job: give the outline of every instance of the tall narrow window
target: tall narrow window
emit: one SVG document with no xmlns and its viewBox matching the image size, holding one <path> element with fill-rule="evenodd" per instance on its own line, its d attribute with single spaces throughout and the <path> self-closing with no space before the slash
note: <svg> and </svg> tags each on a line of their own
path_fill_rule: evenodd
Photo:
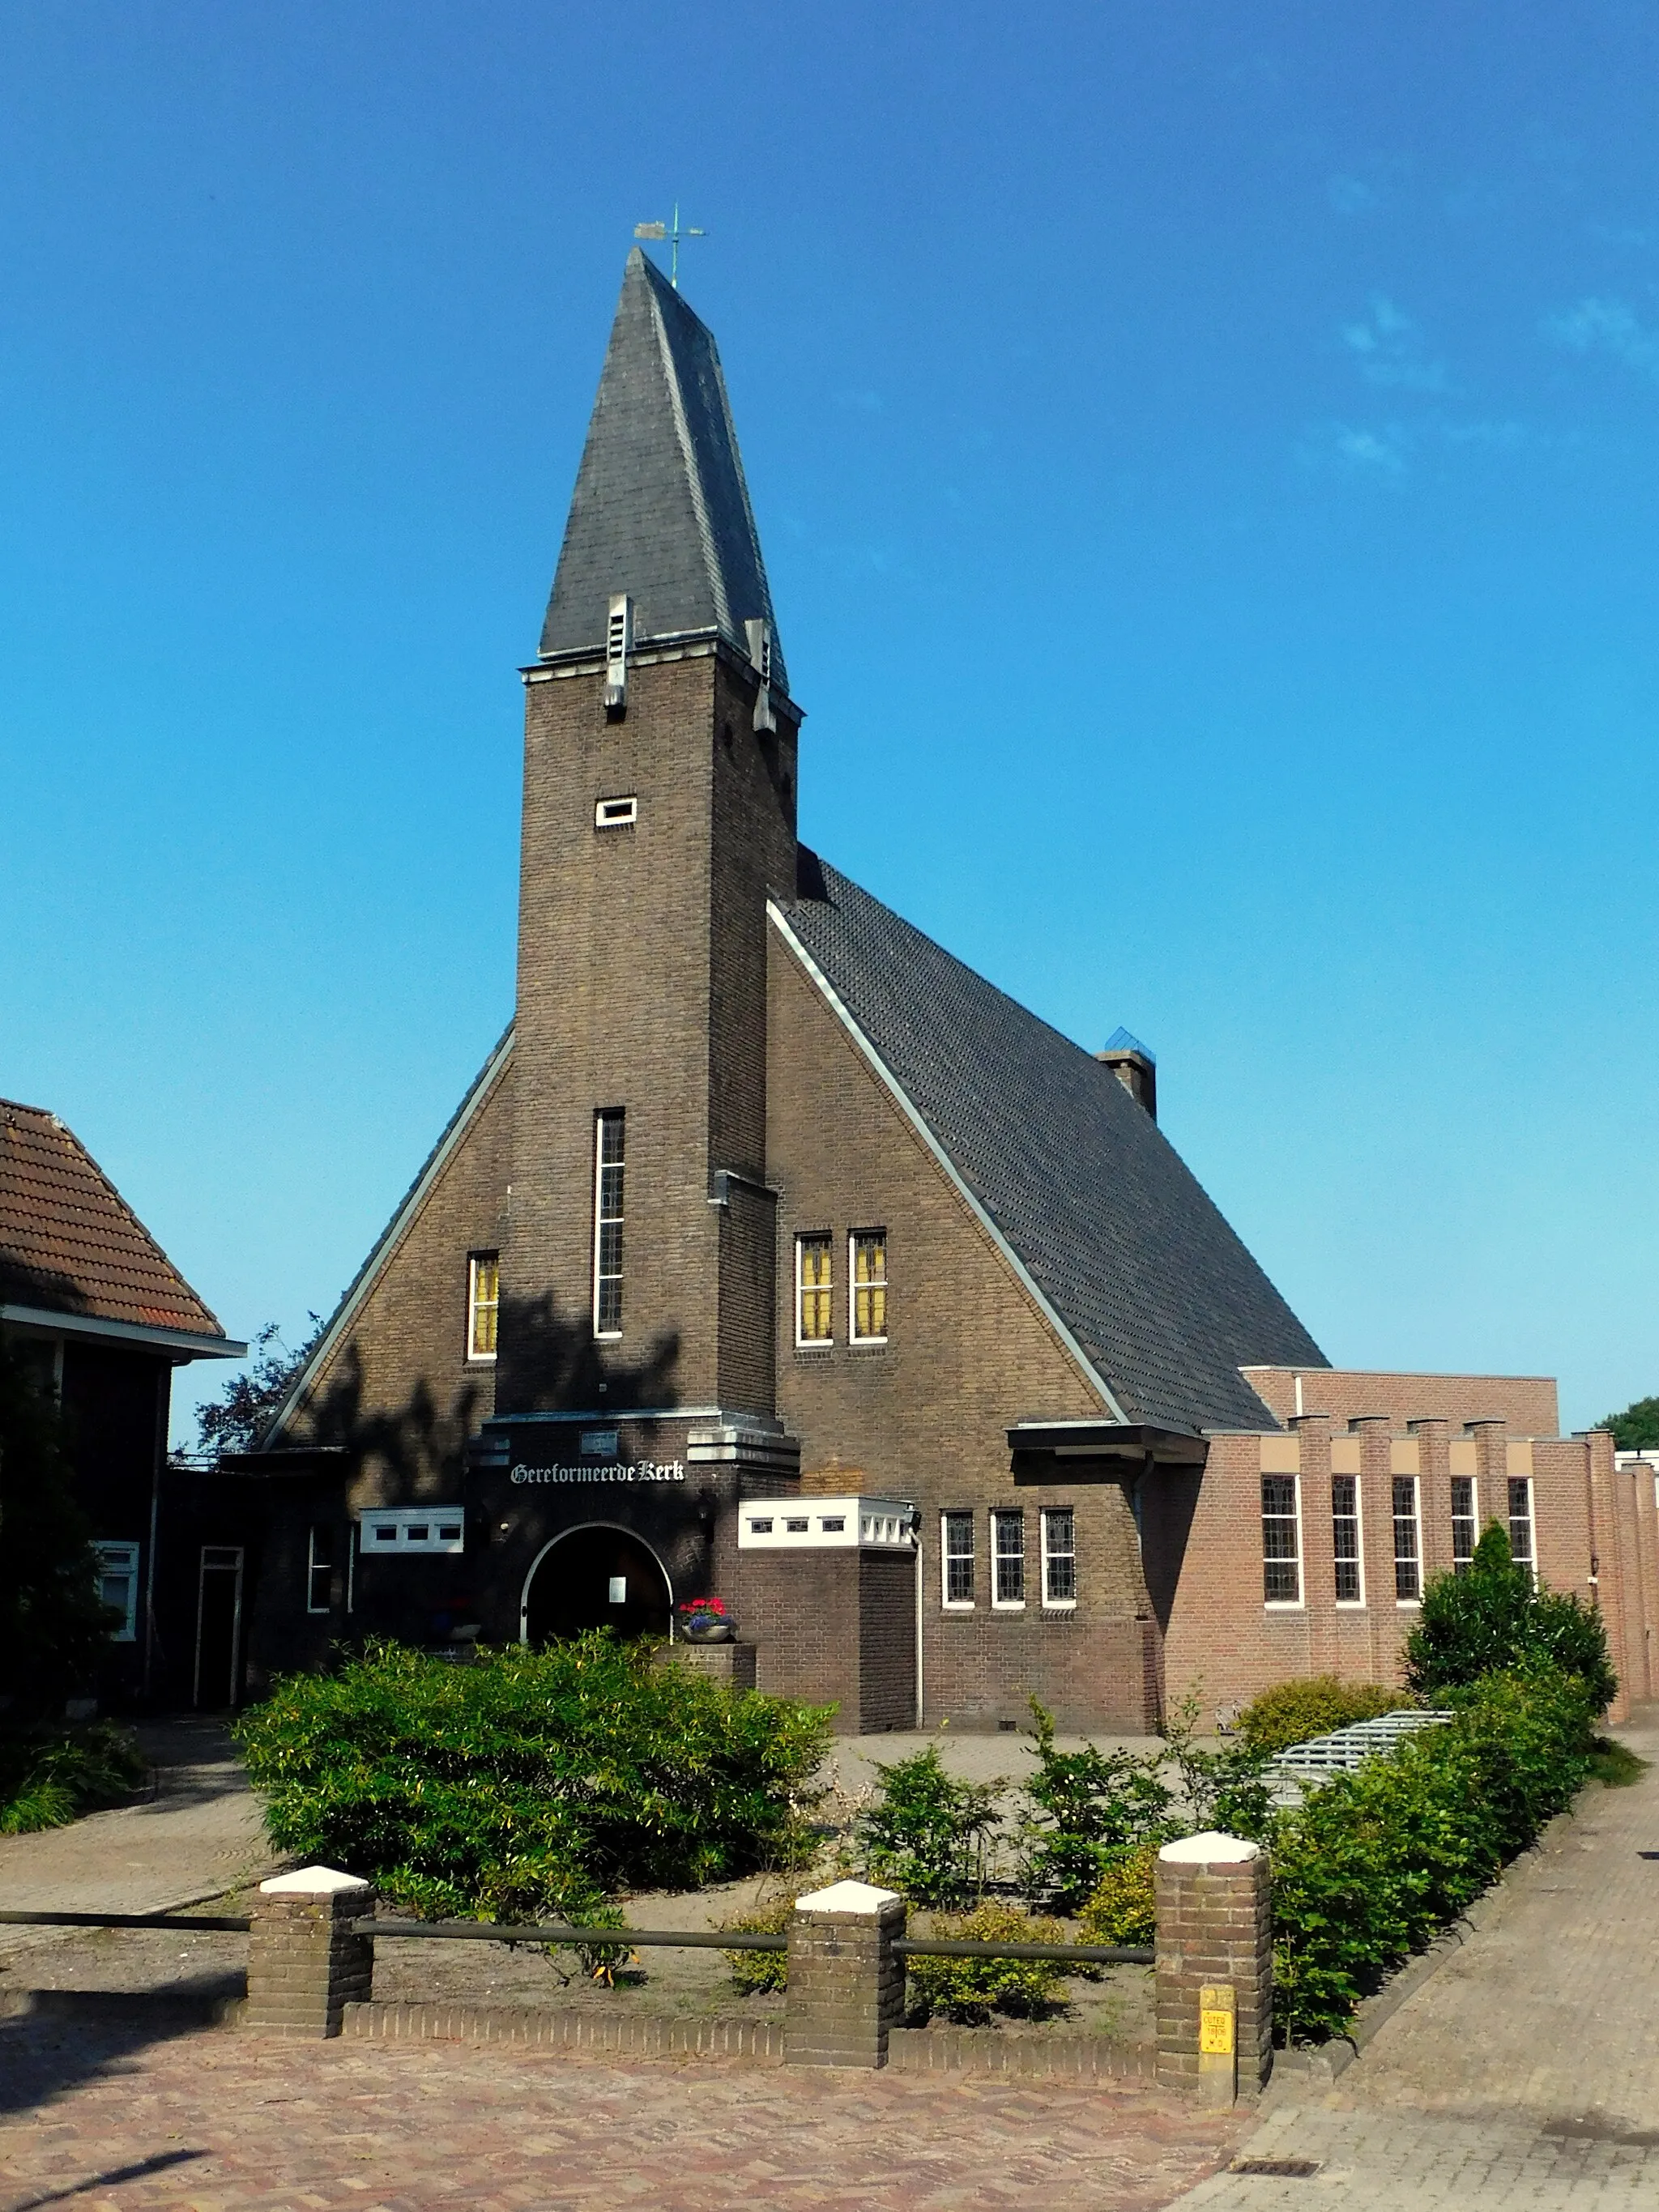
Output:
<svg viewBox="0 0 1659 2212">
<path fill-rule="evenodd" d="M 887 1332 L 887 1255 L 885 1230 L 855 1231 L 850 1240 L 850 1270 L 853 1289 L 851 1336 L 854 1342 L 884 1342 Z"/>
<path fill-rule="evenodd" d="M 497 1350 L 499 1298 L 499 1256 L 492 1251 L 470 1255 L 468 1298 L 468 1358 L 473 1360 L 495 1360 Z"/>
<path fill-rule="evenodd" d="M 1393 1480 L 1393 1511 L 1396 1598 L 1401 1603 L 1419 1601 L 1421 1593 L 1421 1559 L 1418 1484 L 1416 1477 L 1397 1475 Z"/>
<path fill-rule="evenodd" d="M 1042 1510 L 1041 1525 L 1043 1604 L 1049 1608 L 1072 1608 L 1077 1602 L 1077 1587 L 1074 1508 L 1059 1507 Z"/>
<path fill-rule="evenodd" d="M 1536 1580 L 1531 1483 L 1529 1478 L 1522 1477 L 1508 1480 L 1509 1528 L 1511 1554 L 1516 1564 L 1525 1568 Z"/>
<path fill-rule="evenodd" d="M 1007 1608 L 1023 1607 L 1025 1600 L 1024 1582 L 1024 1527 L 1023 1512 L 1017 1510 L 994 1510 L 991 1516 L 993 1531 L 994 1607 Z"/>
<path fill-rule="evenodd" d="M 1299 1516 L 1297 1478 L 1292 1475 L 1266 1475 L 1261 1478 L 1261 1499 L 1265 1601 L 1269 1604 L 1299 1603 L 1301 1600 Z"/>
<path fill-rule="evenodd" d="M 1477 1540 L 1477 1494 L 1474 1477 L 1451 1477 L 1450 1492 L 1453 1565 L 1455 1573 L 1462 1573 L 1471 1564 Z"/>
<path fill-rule="evenodd" d="M 797 1238 L 797 1343 L 802 1346 L 830 1343 L 833 1336 L 832 1299 L 832 1239 L 826 1232 L 802 1235 Z"/>
<path fill-rule="evenodd" d="M 970 1510 L 952 1510 L 941 1515 L 943 1603 L 946 1608 L 970 1608 L 975 1601 L 975 1516 Z"/>
<path fill-rule="evenodd" d="M 1358 1491 L 1358 1479 L 1352 1475 L 1334 1475 L 1332 1480 L 1332 1504 L 1334 1565 L 1334 1597 L 1339 1605 L 1363 1604 L 1363 1588 Z"/>
<path fill-rule="evenodd" d="M 139 1545 L 135 1542 L 98 1542 L 94 1546 L 99 1565 L 99 1593 L 101 1601 L 119 1617 L 108 1632 L 112 1641 L 136 1642 L 139 1583 Z"/>
<path fill-rule="evenodd" d="M 617 1109 L 599 1112 L 596 1117 L 593 1327 L 595 1337 L 615 1338 L 622 1334 L 624 1196 L 624 1111 Z"/>
<path fill-rule="evenodd" d="M 313 1613 L 325 1613 L 330 1610 L 334 1560 L 335 1528 L 327 1524 L 314 1524 L 310 1528 L 307 1566 L 307 1611 Z"/>
</svg>

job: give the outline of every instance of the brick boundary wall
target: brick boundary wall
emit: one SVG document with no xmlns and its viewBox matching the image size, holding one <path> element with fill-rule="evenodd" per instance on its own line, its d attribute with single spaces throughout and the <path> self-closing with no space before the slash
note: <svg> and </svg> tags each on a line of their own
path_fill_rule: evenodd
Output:
<svg viewBox="0 0 1659 2212">
<path fill-rule="evenodd" d="M 379 2041 L 457 2040 L 501 2042 L 527 2047 L 580 2051 L 616 2056 L 736 2057 L 763 2064 L 781 2064 L 784 2058 L 784 2022 L 773 2017 L 678 2018 L 659 2016 L 604 2017 L 586 2008 L 491 2006 L 447 2002 L 352 2002 L 345 2005 L 341 2033 L 349 2039 Z"/>
<path fill-rule="evenodd" d="M 1130 2081 L 1155 2079 L 1157 2053 L 1155 2045 L 1127 2043 L 1102 2034 L 1018 2034 L 991 2028 L 920 2028 L 890 2029 L 887 2063 L 892 2070 L 909 2074 L 951 2072 L 1001 2075 L 1020 2078 Z"/>
</svg>

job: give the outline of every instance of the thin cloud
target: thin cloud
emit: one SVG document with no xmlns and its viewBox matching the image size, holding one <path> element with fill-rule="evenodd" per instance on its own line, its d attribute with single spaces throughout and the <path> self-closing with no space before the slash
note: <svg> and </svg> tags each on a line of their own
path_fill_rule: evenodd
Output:
<svg viewBox="0 0 1659 2212">
<path fill-rule="evenodd" d="M 1327 188 L 1328 201 L 1334 212 L 1351 216 L 1372 212 L 1382 204 L 1382 195 L 1374 187 L 1358 177 L 1343 175 L 1331 179 Z"/>
<path fill-rule="evenodd" d="M 1311 427 L 1304 435 L 1298 451 L 1304 466 L 1333 469 L 1347 476 L 1380 481 L 1397 481 L 1406 473 L 1410 440 L 1404 429 L 1397 425 L 1376 428 L 1340 422 L 1329 422 Z"/>
<path fill-rule="evenodd" d="M 1559 345 L 1580 355 L 1605 354 L 1639 373 L 1659 379 L 1659 331 L 1643 323 L 1634 308 L 1626 301 L 1614 298 L 1587 297 L 1568 310 L 1547 319 L 1545 331 Z"/>
<path fill-rule="evenodd" d="M 1341 331 L 1342 341 L 1368 381 L 1382 386 L 1425 392 L 1443 392 L 1449 382 L 1443 364 L 1427 356 L 1419 325 L 1383 295 L 1373 296 L 1367 314 L 1359 321 L 1346 325 Z"/>
</svg>

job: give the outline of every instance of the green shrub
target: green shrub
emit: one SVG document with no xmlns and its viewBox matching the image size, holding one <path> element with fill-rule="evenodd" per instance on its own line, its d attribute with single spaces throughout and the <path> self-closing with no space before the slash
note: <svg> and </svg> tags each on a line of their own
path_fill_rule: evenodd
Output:
<svg viewBox="0 0 1659 2212">
<path fill-rule="evenodd" d="M 1215 1752 L 1202 1748 L 1197 1740 L 1202 1701 L 1195 1687 L 1166 1717 L 1164 1732 L 1168 1749 L 1165 1758 L 1176 1766 L 1181 1816 L 1171 1834 L 1218 1831 L 1252 1839 L 1264 1836 L 1274 1811 L 1265 1777 L 1269 1756 L 1247 1744 L 1231 1743 Z"/>
<path fill-rule="evenodd" d="M 1315 2041 L 1345 2032 L 1356 2004 L 1407 1957 L 1425 1947 L 1573 1797 L 1589 1768 L 1592 1714 L 1580 1680 L 1537 1662 L 1491 1676 L 1459 1695 L 1455 1722 L 1409 1737 L 1396 1751 L 1329 1781 L 1272 1824 L 1276 2008 L 1281 2040 Z"/>
<path fill-rule="evenodd" d="M 1156 1934 L 1154 1884 L 1158 1844 L 1152 1841 L 1124 1853 L 1104 1874 L 1079 1915 L 1083 1942 L 1104 1946 L 1146 1946 L 1153 1943 Z"/>
<path fill-rule="evenodd" d="M 733 1950 L 724 1953 L 735 1987 L 744 1994 L 772 1993 L 787 1988 L 787 1955 L 786 1952 Z M 720 1922 L 721 1933 L 786 1934 L 794 1917 L 794 1897 L 793 1892 L 754 1906 L 749 1911 Z"/>
<path fill-rule="evenodd" d="M 8 1720 L 22 1728 L 63 1714 L 65 1697 L 84 1691 L 91 1681 L 118 1616 L 101 1601 L 91 1528 L 74 1497 L 58 1410 L 15 1346 L 0 1339 L 0 1687 L 8 1699 Z"/>
<path fill-rule="evenodd" d="M 1406 1691 L 1376 1685 L 1347 1681 L 1329 1674 L 1282 1682 L 1262 1692 L 1239 1715 L 1240 1735 L 1251 1750 L 1275 1754 L 1291 1746 L 1382 1715 L 1416 1702 Z"/>
<path fill-rule="evenodd" d="M 0 1735 L 0 1834 L 20 1834 L 64 1825 L 86 1813 L 125 1802 L 146 1778 L 147 1766 L 131 1735 L 107 1722 L 69 1728 L 21 1729 Z"/>
<path fill-rule="evenodd" d="M 854 1836 L 870 1875 L 921 1905 L 950 1907 L 964 1904 L 983 1888 L 987 1841 L 999 1824 L 995 1784 L 965 1782 L 948 1774 L 932 1745 L 908 1758 L 878 1768 L 881 1795 L 877 1803 L 857 1820 Z"/>
<path fill-rule="evenodd" d="M 394 1901 L 425 1916 L 592 1919 L 607 1893 L 622 1887 L 696 1887 L 794 1860 L 806 1845 L 805 1794 L 827 1742 L 828 1711 L 726 1687 L 599 1631 L 543 1650 L 487 1650 L 465 1668 L 384 1642 L 330 1676 L 289 1676 L 236 1725 L 252 1782 L 267 1794 L 266 1827 L 277 1848 L 371 1876 Z"/>
<path fill-rule="evenodd" d="M 915 2008 L 926 2017 L 938 2013 L 959 2024 L 984 2025 L 994 2011 L 1018 2017 L 1039 2017 L 1054 2007 L 1065 1969 L 1060 1963 L 998 1959 L 912 1958 L 907 1961 Z M 1009 1905 L 988 1900 L 961 1917 L 935 1916 L 927 1933 L 939 1940 L 1060 1944 L 1068 1939 L 1059 1922 L 1029 1916 Z"/>
<path fill-rule="evenodd" d="M 1056 1750 L 1053 1717 L 1033 1696 L 1031 1738 L 1039 1764 L 1024 1792 L 1036 1816 L 1024 1826 L 1019 1883 L 1027 1898 L 1063 1912 L 1075 1911 L 1129 1850 L 1153 1838 L 1162 1842 L 1180 1832 L 1170 1815 L 1174 1794 L 1162 1776 L 1162 1756 L 1142 1757 L 1125 1752 L 1103 1753 L 1091 1743 L 1068 1753 Z"/>
<path fill-rule="evenodd" d="M 1486 1529 L 1465 1571 L 1437 1577 L 1425 1586 L 1418 1620 L 1405 1645 L 1406 1676 L 1412 1688 L 1431 1698 L 1498 1670 L 1541 1661 L 1581 1680 L 1595 1712 L 1609 1705 L 1618 1689 L 1601 1615 L 1594 1607 L 1535 1583 L 1529 1571 L 1513 1563 L 1507 1532 L 1495 1521 Z"/>
</svg>

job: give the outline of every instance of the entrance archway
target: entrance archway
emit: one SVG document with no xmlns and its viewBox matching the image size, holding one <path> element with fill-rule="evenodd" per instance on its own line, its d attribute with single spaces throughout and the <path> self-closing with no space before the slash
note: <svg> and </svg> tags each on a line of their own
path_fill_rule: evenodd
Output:
<svg viewBox="0 0 1659 2212">
<path fill-rule="evenodd" d="M 526 1579 L 521 1608 L 521 1635 L 532 1648 L 606 1626 L 623 1638 L 669 1635 L 672 1599 L 668 1577 L 655 1553 L 639 1538 L 617 1527 L 592 1523 L 557 1537 L 540 1553 Z"/>
</svg>

